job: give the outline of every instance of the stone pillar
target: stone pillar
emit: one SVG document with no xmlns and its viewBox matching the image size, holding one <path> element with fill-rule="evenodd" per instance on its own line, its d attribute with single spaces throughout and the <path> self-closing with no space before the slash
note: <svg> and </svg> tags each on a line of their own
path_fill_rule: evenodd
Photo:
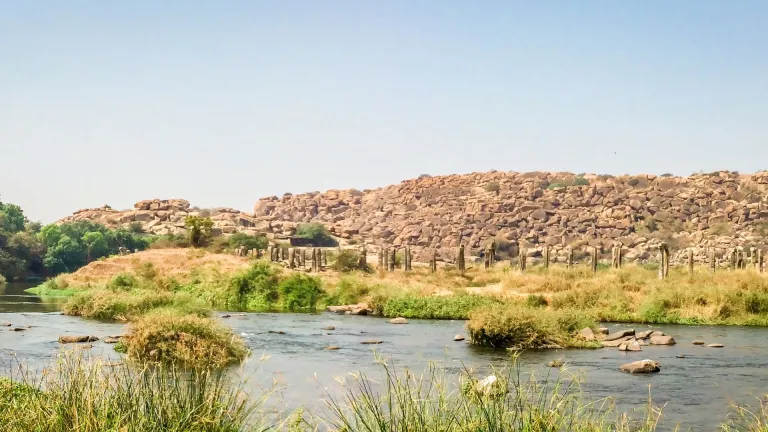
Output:
<svg viewBox="0 0 768 432">
<path fill-rule="evenodd" d="M 460 248 L 459 249 L 457 259 L 457 265 L 458 269 L 463 276 L 464 274 L 466 269 L 465 264 L 465 249 L 463 244 L 458 247 Z"/>
<path fill-rule="evenodd" d="M 432 256 L 430 262 L 430 271 L 434 274 L 437 270 L 437 255 L 436 250 L 433 249 L 432 254 Z"/>
<path fill-rule="evenodd" d="M 274 258 L 274 246 L 270 244 L 267 248 L 269 257 L 270 257 L 270 261 L 275 261 Z"/>
<path fill-rule="evenodd" d="M 574 264 L 573 249 L 570 245 L 567 250 L 567 267 L 568 269 L 572 269 Z"/>
<path fill-rule="evenodd" d="M 484 265 L 485 269 L 489 269 L 489 268 L 491 264 L 491 250 L 490 246 L 486 246 L 484 256 Z"/>
<path fill-rule="evenodd" d="M 387 271 L 389 268 L 389 248 L 383 248 L 383 261 L 381 269 L 383 271 Z"/>
<path fill-rule="evenodd" d="M 310 271 L 313 272 L 317 272 L 317 249 L 312 247 L 311 252 L 311 264 Z"/>
<path fill-rule="evenodd" d="M 717 267 L 715 250 L 713 249 L 712 249 L 709 254 L 709 263 L 712 274 L 716 271 L 716 267 Z"/>
<path fill-rule="evenodd" d="M 362 246 L 360 251 L 359 254 L 359 261 L 358 266 L 360 270 L 366 271 L 367 269 L 367 251 L 365 247 L 366 246 Z"/>
<path fill-rule="evenodd" d="M 280 260 L 283 261 L 287 261 L 287 248 L 280 247 L 282 248 L 278 249 L 280 250 Z"/>
<path fill-rule="evenodd" d="M 549 268 L 550 260 L 550 246 L 548 245 L 546 245 L 544 249 L 544 263 L 545 269 L 548 269 Z"/>
<path fill-rule="evenodd" d="M 623 263 L 623 245 L 620 243 L 616 245 L 617 251 L 617 268 L 621 270 Z"/>
<path fill-rule="evenodd" d="M 525 247 L 521 246 L 519 248 L 519 268 L 521 272 L 525 272 L 527 265 L 527 252 Z"/>
<path fill-rule="evenodd" d="M 295 248 L 289 248 L 288 251 L 288 264 L 290 269 L 294 269 L 296 267 L 295 263 L 296 257 Z"/>
<path fill-rule="evenodd" d="M 669 268 L 669 251 L 668 247 L 666 243 L 661 243 L 659 246 L 660 257 L 659 266 L 659 279 L 663 280 L 668 276 Z"/>
<path fill-rule="evenodd" d="M 694 270 L 694 252 L 692 248 L 688 248 L 688 266 L 689 274 L 693 276 Z"/>
<path fill-rule="evenodd" d="M 598 249 L 595 245 L 592 249 L 591 262 L 591 266 L 593 273 L 597 273 L 598 253 Z"/>
<path fill-rule="evenodd" d="M 320 252 L 320 258 L 318 267 L 321 269 L 328 266 L 328 264 L 327 249 L 321 247 Z M 338 253 L 337 256 L 338 258 Z"/>
<path fill-rule="evenodd" d="M 410 246 L 406 245 L 404 248 L 403 267 L 405 272 L 411 271 L 411 257 Z"/>
<path fill-rule="evenodd" d="M 752 266 L 756 269 L 758 268 L 757 248 L 751 246 L 750 250 L 750 254 Z"/>
<path fill-rule="evenodd" d="M 617 265 L 617 252 L 616 245 L 613 245 L 611 249 L 611 267 L 615 269 L 615 268 L 619 267 Z"/>
<path fill-rule="evenodd" d="M 489 266 L 492 266 L 491 267 L 495 264 L 496 258 L 495 253 L 497 245 L 496 241 L 497 240 L 493 239 L 490 245 L 490 249 Z"/>
<path fill-rule="evenodd" d="M 388 269 L 390 272 L 394 272 L 395 268 L 396 260 L 396 248 L 393 246 L 390 251 L 389 260 L 389 265 Z"/>
<path fill-rule="evenodd" d="M 730 253 L 730 268 L 734 270 L 738 268 L 738 262 L 737 251 L 734 247 Z"/>
<path fill-rule="evenodd" d="M 758 249 L 757 251 L 758 271 L 760 272 L 764 272 L 764 267 L 765 269 L 764 262 L 763 249 Z"/>
<path fill-rule="evenodd" d="M 377 259 L 378 263 L 377 268 L 381 271 L 384 267 L 384 250 L 383 246 L 379 248 L 379 251 Z"/>
</svg>

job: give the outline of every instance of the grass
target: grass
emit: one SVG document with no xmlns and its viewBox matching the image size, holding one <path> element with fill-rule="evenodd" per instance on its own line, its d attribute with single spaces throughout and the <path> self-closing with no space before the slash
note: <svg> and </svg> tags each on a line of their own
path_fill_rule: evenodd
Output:
<svg viewBox="0 0 768 432">
<path fill-rule="evenodd" d="M 230 329 L 222 326 L 210 319 L 191 315 L 179 315 L 171 311 L 157 311 L 142 317 L 132 324 L 130 330 L 130 337 L 126 338 L 125 349 L 129 357 L 142 361 L 164 363 L 198 368 L 203 367 L 219 368 L 243 361 L 249 354 L 241 338 L 234 335 Z"/>
<path fill-rule="evenodd" d="M 474 295 L 466 295 L 438 297 L 423 297 L 408 295 L 388 299 L 384 305 L 383 315 L 387 317 L 397 317 L 431 319 L 467 319 L 473 310 L 498 304 L 502 301 L 493 297 Z"/>
<path fill-rule="evenodd" d="M 199 300 L 187 294 L 162 291 L 139 290 L 125 291 L 117 291 L 109 289 L 96 289 L 78 293 L 65 304 L 62 310 L 67 315 L 79 316 L 104 320 L 132 321 L 151 311 L 158 309 L 174 309 L 177 314 L 188 314 L 198 316 L 206 316 L 210 314 L 210 310 Z"/>
<path fill-rule="evenodd" d="M 114 366 L 100 361 L 89 361 L 70 353 L 61 357 L 57 363 L 40 374 L 20 369 L 13 373 L 16 382 L 0 377 L 0 430 L 11 432 L 31 431 L 44 432 L 62 432 L 66 431 L 93 432 L 143 431 L 150 432 L 228 432 L 263 429 L 252 424 L 263 419 L 255 413 L 264 399 L 247 394 L 221 371 L 205 370 L 191 370 L 162 366 L 148 368 L 123 365 Z"/>
<path fill-rule="evenodd" d="M 588 342 L 576 337 L 575 333 L 586 327 L 595 328 L 596 324 L 591 317 L 575 310 L 561 310 L 545 312 L 539 309 L 509 304 L 501 304 L 479 309 L 472 311 L 467 326 L 471 342 L 475 344 L 496 347 L 515 347 L 521 349 L 538 348 L 550 345 L 558 345 L 564 348 L 578 347 L 583 348 L 596 348 L 600 346 L 599 342 Z"/>
</svg>

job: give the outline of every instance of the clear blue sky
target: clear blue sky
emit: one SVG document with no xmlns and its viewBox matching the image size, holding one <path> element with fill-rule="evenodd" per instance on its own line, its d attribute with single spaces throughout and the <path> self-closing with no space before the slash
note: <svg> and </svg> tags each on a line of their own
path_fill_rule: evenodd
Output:
<svg viewBox="0 0 768 432">
<path fill-rule="evenodd" d="M 768 2 L 764 1 L 423 1 L 0 1 L 0 199 L 21 204 L 31 218 L 50 222 L 85 206 L 129 207 L 140 199 L 182 197 L 199 206 L 227 206 L 250 210 L 258 197 L 336 188 L 372 188 L 419 176 L 494 170 L 558 170 L 605 173 L 672 173 L 686 175 L 699 170 L 731 169 L 749 172 L 768 167 Z"/>
</svg>

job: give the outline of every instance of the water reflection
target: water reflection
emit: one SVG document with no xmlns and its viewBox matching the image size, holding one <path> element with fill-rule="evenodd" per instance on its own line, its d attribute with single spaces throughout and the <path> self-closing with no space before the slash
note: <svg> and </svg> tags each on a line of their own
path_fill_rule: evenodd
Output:
<svg viewBox="0 0 768 432">
<path fill-rule="evenodd" d="M 62 305 L 66 302 L 66 298 L 58 297 L 42 297 L 25 292 L 26 289 L 34 287 L 39 283 L 17 282 L 11 282 L 4 284 L 0 284 L 0 312 L 54 312 L 60 310 Z"/>
</svg>

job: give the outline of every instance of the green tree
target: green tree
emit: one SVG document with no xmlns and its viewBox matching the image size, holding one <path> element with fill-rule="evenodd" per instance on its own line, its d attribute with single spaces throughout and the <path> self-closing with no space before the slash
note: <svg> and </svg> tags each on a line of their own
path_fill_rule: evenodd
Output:
<svg viewBox="0 0 768 432">
<path fill-rule="evenodd" d="M 325 226 L 319 223 L 307 223 L 298 225 L 296 232 L 296 237 L 310 239 L 314 246 L 336 246 L 338 243 L 330 234 Z"/>
<path fill-rule="evenodd" d="M 67 235 L 62 235 L 54 246 L 48 248 L 43 261 L 45 267 L 55 274 L 74 271 L 86 264 L 87 252 L 85 247 Z"/>
<path fill-rule="evenodd" d="M 0 229 L 4 229 L 11 233 L 19 232 L 24 230 L 25 225 L 28 221 L 22 210 L 18 205 L 12 204 L 8 204 L 0 202 L 0 214 L 2 214 L 2 218 L 0 218 Z"/>
<path fill-rule="evenodd" d="M 267 238 L 263 235 L 251 235 L 240 232 L 231 235 L 228 240 L 228 244 L 231 249 L 237 249 L 243 246 L 248 250 L 255 249 L 266 249 L 268 242 Z"/>
<path fill-rule="evenodd" d="M 197 216 L 187 216 L 185 219 L 185 224 L 191 244 L 198 247 L 206 244 L 212 236 L 213 221 L 209 218 L 205 218 Z"/>
<path fill-rule="evenodd" d="M 109 251 L 107 242 L 104 236 L 101 232 L 89 232 L 84 234 L 82 238 L 87 252 L 87 261 L 89 262 L 100 257 L 107 255 Z"/>
</svg>

